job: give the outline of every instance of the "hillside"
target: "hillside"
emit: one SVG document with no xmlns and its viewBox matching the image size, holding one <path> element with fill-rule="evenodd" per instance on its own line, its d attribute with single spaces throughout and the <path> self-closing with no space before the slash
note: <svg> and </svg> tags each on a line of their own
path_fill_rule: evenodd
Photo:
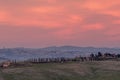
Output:
<svg viewBox="0 0 120 80">
<path fill-rule="evenodd" d="M 1 77 L 0 80 L 119 80 L 120 78 L 120 62 L 116 61 L 101 61 L 97 62 L 82 62 L 70 63 L 72 62 L 66 63 L 56 63 L 40 64 L 31 64 L 33 65 L 26 67 L 28 66 L 24 67 L 12 67 L 4 69 L 1 69 L 0 72 Z"/>
</svg>

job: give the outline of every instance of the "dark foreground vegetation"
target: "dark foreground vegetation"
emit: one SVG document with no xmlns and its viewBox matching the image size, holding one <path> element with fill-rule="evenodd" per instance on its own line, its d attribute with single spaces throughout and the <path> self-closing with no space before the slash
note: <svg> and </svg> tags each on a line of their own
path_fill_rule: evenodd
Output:
<svg viewBox="0 0 120 80">
<path fill-rule="evenodd" d="M 7 68 L 1 69 L 0 70 L 0 80 L 120 80 L 120 62 L 118 61 L 95 61 L 91 62 L 87 61 L 88 62 L 75 62 L 59 63 L 52 63 L 32 64 L 31 62 L 31 64 L 24 66 L 15 66 L 17 67 L 12 66 Z"/>
</svg>

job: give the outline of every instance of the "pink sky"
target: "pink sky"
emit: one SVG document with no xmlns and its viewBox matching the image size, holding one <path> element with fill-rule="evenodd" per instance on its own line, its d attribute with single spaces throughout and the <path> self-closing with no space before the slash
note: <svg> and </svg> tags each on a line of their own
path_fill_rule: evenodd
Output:
<svg viewBox="0 0 120 80">
<path fill-rule="evenodd" d="M 4 47 L 2 46 L 9 47 L 37 47 L 56 46 L 66 45 L 83 46 L 106 47 L 120 47 L 120 0 L 0 0 L 0 47 Z"/>
</svg>

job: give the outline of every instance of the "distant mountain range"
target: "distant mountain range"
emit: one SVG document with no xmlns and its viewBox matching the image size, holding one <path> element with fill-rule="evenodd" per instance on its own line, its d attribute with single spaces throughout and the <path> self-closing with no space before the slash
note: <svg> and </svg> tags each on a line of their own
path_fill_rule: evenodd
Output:
<svg viewBox="0 0 120 80">
<path fill-rule="evenodd" d="M 100 52 L 104 53 L 108 52 L 111 53 L 120 54 L 120 49 L 118 48 L 100 48 L 88 47 L 84 47 L 68 46 L 62 46 L 58 47 L 54 46 L 53 47 L 49 47 L 36 49 L 28 48 L 10 48 L 0 49 L 0 60 L 7 59 L 15 60 L 13 59 L 20 60 L 25 60 L 31 58 L 44 58 L 59 57 L 73 57 L 81 55 L 82 56 L 86 56 L 90 54 L 91 53 L 96 53 Z"/>
</svg>

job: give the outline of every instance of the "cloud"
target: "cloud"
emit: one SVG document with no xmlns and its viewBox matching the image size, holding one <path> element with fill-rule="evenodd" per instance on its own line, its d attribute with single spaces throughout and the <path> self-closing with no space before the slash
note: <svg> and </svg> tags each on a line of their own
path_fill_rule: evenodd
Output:
<svg viewBox="0 0 120 80">
<path fill-rule="evenodd" d="M 118 0 L 67 0 L 18 0 L 20 1 L 14 0 L 0 0 L 0 33 L 2 37 L 1 39 L 2 43 L 6 42 L 10 43 L 14 43 L 15 40 L 16 44 L 16 45 L 20 45 L 16 43 L 19 42 L 22 44 L 29 43 L 32 43 L 31 46 L 34 45 L 38 43 L 42 43 L 42 45 L 46 45 L 59 44 L 57 45 L 64 44 L 87 45 L 91 45 L 93 44 L 97 46 L 97 45 L 101 45 L 106 43 L 108 45 L 111 40 L 114 46 L 120 46 L 116 44 L 120 38 L 119 33 L 120 27 L 119 29 L 120 21 L 120 8 L 119 10 L 120 5 L 120 1 Z M 95 40 L 97 42 L 96 43 L 91 41 Z M 28 35 L 31 38 L 27 38 Z M 30 46 L 29 44 L 25 44 L 28 45 Z"/>
</svg>

